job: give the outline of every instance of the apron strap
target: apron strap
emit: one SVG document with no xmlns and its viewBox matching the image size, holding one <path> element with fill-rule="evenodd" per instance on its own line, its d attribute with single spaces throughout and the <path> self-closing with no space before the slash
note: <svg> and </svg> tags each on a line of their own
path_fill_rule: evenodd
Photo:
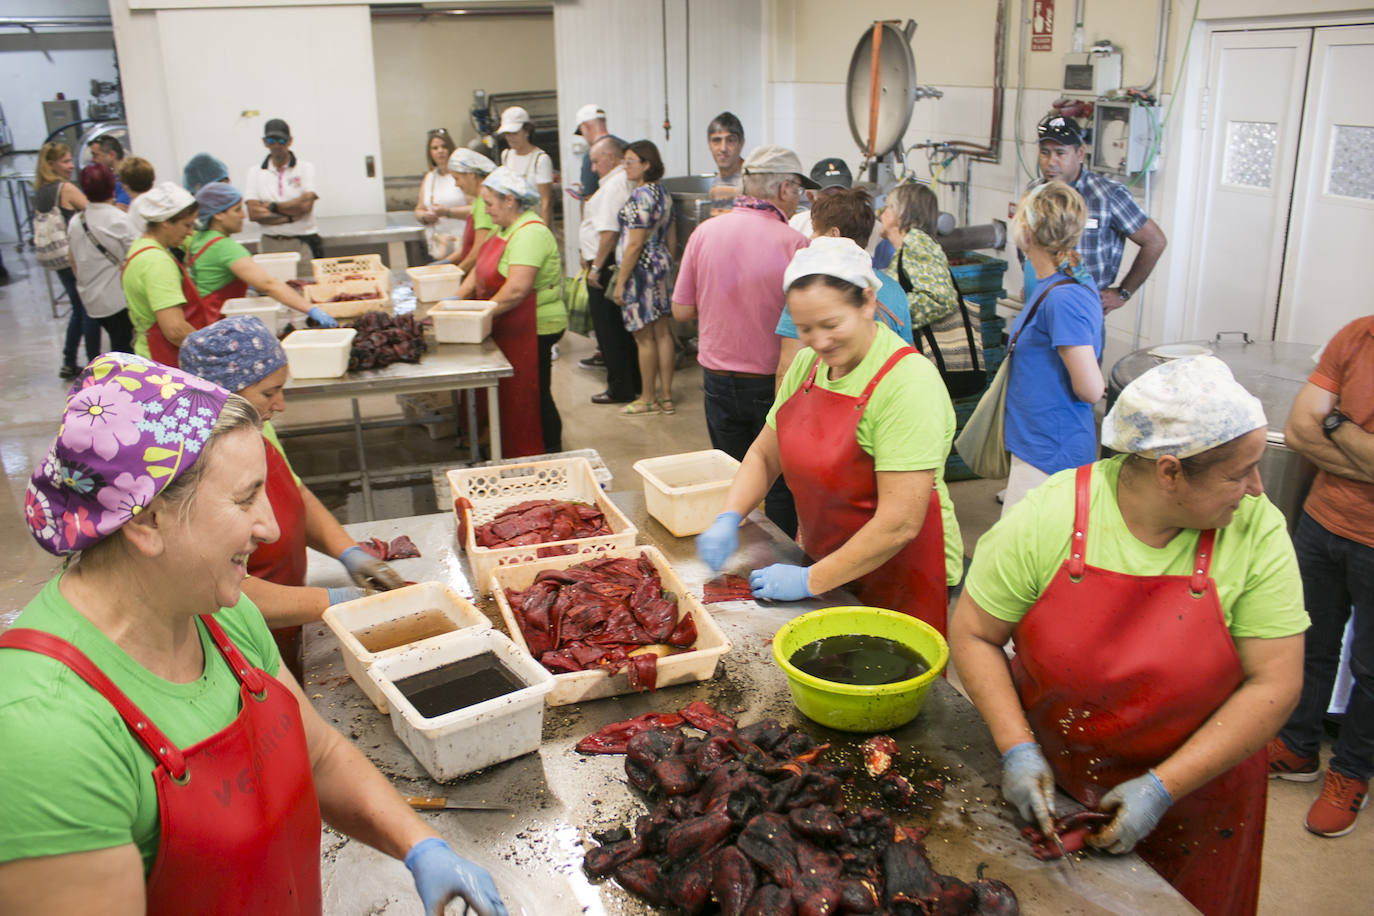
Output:
<svg viewBox="0 0 1374 916">
<path fill-rule="evenodd" d="M 1199 598 L 1205 595 L 1216 532 L 1214 528 L 1200 533 L 1194 561 L 1193 573 L 1190 582 L 1190 590 L 1192 597 Z"/>
<path fill-rule="evenodd" d="M 159 246 L 155 244 L 138 249 L 127 256 L 123 262 L 120 270 L 122 278 L 124 272 L 131 261 L 135 258 Z"/>
<path fill-rule="evenodd" d="M 188 257 L 188 266 L 193 266 L 199 258 L 208 248 L 221 241 L 225 240 L 228 236 L 220 235 L 209 240 L 194 253 Z"/>
<path fill-rule="evenodd" d="M 905 346 L 892 353 L 874 375 L 862 392 L 856 405 L 856 409 L 863 410 L 875 389 L 889 371 L 903 358 L 909 355 L 917 355 L 917 351 L 912 346 Z"/>
<path fill-rule="evenodd" d="M 1086 536 L 1088 524 L 1090 485 L 1093 464 L 1089 463 L 1081 466 L 1076 470 L 1075 487 L 1075 505 L 1073 529 L 1068 567 L 1068 575 L 1075 582 L 1082 578 L 1086 565 Z"/>
<path fill-rule="evenodd" d="M 260 699 L 264 691 L 264 672 L 252 665 L 248 661 L 231 641 L 211 615 L 199 615 L 199 619 L 205 626 L 212 640 L 237 678 L 250 692 Z"/>
<path fill-rule="evenodd" d="M 807 377 L 800 389 L 804 392 L 808 391 L 814 385 L 814 381 L 821 361 L 818 354 L 814 360 Z"/>
</svg>

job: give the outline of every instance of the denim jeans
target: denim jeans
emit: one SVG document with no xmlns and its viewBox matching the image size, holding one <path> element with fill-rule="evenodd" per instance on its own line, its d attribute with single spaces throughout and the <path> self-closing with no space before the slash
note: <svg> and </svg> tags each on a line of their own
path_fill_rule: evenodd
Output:
<svg viewBox="0 0 1374 916">
<path fill-rule="evenodd" d="M 1298 706 L 1279 734 L 1291 751 L 1304 756 L 1316 756 L 1323 732 L 1322 720 L 1330 699 L 1341 656 L 1342 637 L 1353 608 L 1354 624 L 1351 646 L 1351 667 L 1354 683 L 1339 737 L 1335 743 L 1330 768 L 1348 777 L 1367 781 L 1374 772 L 1374 548 L 1333 534 L 1304 512 L 1294 534 L 1294 544 L 1301 572 L 1306 607 L 1312 623 L 1306 635 L 1303 688 Z"/>
<path fill-rule="evenodd" d="M 716 375 L 704 370 L 703 377 L 705 416 L 712 446 L 742 461 L 749 448 L 763 428 L 774 399 L 774 382 L 772 378 L 736 378 Z M 797 521 L 795 504 L 783 478 L 779 476 L 765 498 L 765 515 L 791 538 L 796 539 Z"/>
<path fill-rule="evenodd" d="M 77 361 L 78 345 L 84 339 L 87 364 L 101 354 L 101 326 L 97 320 L 87 315 L 76 285 L 75 275 L 70 267 L 56 270 L 59 279 L 68 297 L 70 305 L 70 313 L 65 335 L 63 351 L 63 366 L 78 366 Z"/>
</svg>

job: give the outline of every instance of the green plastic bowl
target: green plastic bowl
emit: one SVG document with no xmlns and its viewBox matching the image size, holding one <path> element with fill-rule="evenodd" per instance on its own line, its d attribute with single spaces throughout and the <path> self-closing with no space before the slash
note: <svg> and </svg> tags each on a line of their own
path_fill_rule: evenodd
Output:
<svg viewBox="0 0 1374 916">
<path fill-rule="evenodd" d="M 930 686 L 946 667 L 949 653 L 946 641 L 932 626 L 912 616 L 884 609 L 860 606 L 844 606 L 816 610 L 794 618 L 777 630 L 772 643 L 773 658 L 787 677 L 794 704 L 807 717 L 820 724 L 836 730 L 865 733 L 886 731 L 907 724 L 919 714 Z M 801 647 L 825 637 L 849 634 L 871 635 L 892 639 L 917 651 L 932 665 L 928 671 L 909 680 L 879 685 L 848 685 L 814 677 L 793 666 L 788 659 Z"/>
</svg>

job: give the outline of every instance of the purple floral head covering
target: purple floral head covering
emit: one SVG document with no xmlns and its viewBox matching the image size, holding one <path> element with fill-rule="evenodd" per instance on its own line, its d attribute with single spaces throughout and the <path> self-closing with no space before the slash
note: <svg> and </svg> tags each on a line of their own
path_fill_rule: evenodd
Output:
<svg viewBox="0 0 1374 916">
<path fill-rule="evenodd" d="M 199 456 L 229 395 L 224 389 L 188 373 L 127 353 L 102 354 L 86 368 L 69 392 L 60 429 L 47 454 L 32 475 L 25 496 L 25 520 L 34 538 L 46 551 L 62 557 L 93 546 L 139 513 L 174 480 L 187 471 Z"/>
<path fill-rule="evenodd" d="M 254 316 L 237 315 L 223 318 L 187 336 L 179 348 L 178 361 L 182 369 L 237 393 L 260 381 L 286 365 L 286 355 L 277 339 L 260 319 Z"/>
</svg>

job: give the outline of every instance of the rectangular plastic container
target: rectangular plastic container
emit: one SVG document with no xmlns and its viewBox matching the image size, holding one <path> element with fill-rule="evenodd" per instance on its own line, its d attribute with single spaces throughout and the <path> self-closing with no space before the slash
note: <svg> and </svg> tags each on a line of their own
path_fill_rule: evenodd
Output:
<svg viewBox="0 0 1374 916">
<path fill-rule="evenodd" d="M 638 530 L 604 493 L 595 478 L 588 460 L 579 457 L 451 470 L 447 473 L 457 521 L 458 537 L 466 552 L 475 589 L 489 589 L 491 571 L 500 566 L 548 557 L 555 550 L 566 548 L 585 559 L 616 547 L 633 548 Z M 604 514 L 612 534 L 512 547 L 488 548 L 477 546 L 474 534 L 475 527 L 489 522 L 504 509 L 532 499 L 575 501 L 596 505 Z"/>
<path fill-rule="evenodd" d="M 698 598 L 691 593 L 669 564 L 665 556 L 654 547 L 645 545 L 607 550 L 606 557 L 648 557 L 658 571 L 663 589 L 676 595 L 678 602 L 678 618 L 691 613 L 697 627 L 698 640 L 690 649 L 659 657 L 657 669 L 657 689 L 713 678 L 719 658 L 728 652 L 731 645 Z M 594 558 L 583 555 L 557 557 L 497 568 L 491 575 L 491 584 L 506 627 L 517 646 L 524 652 L 529 651 L 504 590 L 528 588 L 540 572 L 550 569 L 563 569 Z M 631 693 L 627 675 L 623 671 L 612 676 L 604 670 L 554 673 L 555 686 L 547 696 L 548 705 L 557 706 Z"/>
<path fill-rule="evenodd" d="M 300 252 L 269 252 L 254 254 L 251 258 L 268 273 L 274 277 L 284 282 L 296 278 L 299 267 Z"/>
<path fill-rule="evenodd" d="M 309 302 L 320 307 L 327 313 L 337 319 L 354 318 L 369 311 L 389 309 L 390 305 L 389 287 L 383 277 L 376 277 L 368 279 L 323 280 L 305 287 L 305 294 Z M 367 298 L 340 301 L 330 301 L 339 294 L 363 295 Z"/>
<path fill-rule="evenodd" d="M 420 302 L 433 302 L 455 297 L 465 274 L 458 266 L 451 264 L 412 267 L 406 270 L 407 276 L 411 279 L 416 298 Z"/>
<path fill-rule="evenodd" d="M 344 375 L 347 371 L 352 343 L 357 331 L 351 328 L 309 329 L 295 331 L 282 340 L 282 347 L 286 354 L 291 375 L 296 378 L 335 378 Z"/>
<path fill-rule="evenodd" d="M 389 273 L 379 254 L 372 254 L 311 259 L 313 277 L 317 282 L 386 277 Z"/>
<path fill-rule="evenodd" d="M 339 641 L 346 671 L 381 712 L 388 712 L 386 700 L 376 682 L 366 672 L 376 661 L 405 653 L 414 649 L 438 645 L 460 632 L 490 628 L 491 622 L 478 608 L 442 583 L 425 582 L 331 606 L 324 612 L 323 620 Z M 453 625 L 449 632 L 373 652 L 367 649 L 357 635 L 371 627 L 404 619 L 436 609 Z"/>
<path fill-rule="evenodd" d="M 419 651 L 378 660 L 368 671 L 387 701 L 393 730 L 430 775 L 441 783 L 540 748 L 546 695 L 554 688 L 553 676 L 503 634 L 491 629 L 464 632 L 435 646 Z M 432 718 L 424 718 L 395 686 L 397 681 L 487 652 L 494 654 L 525 686 L 505 695 Z"/>
<path fill-rule="evenodd" d="M 692 536 L 705 531 L 720 512 L 740 462 L 721 450 L 712 449 L 638 460 L 632 467 L 642 478 L 647 511 L 676 537 Z"/>
<path fill-rule="evenodd" d="M 970 251 L 948 252 L 950 268 L 959 291 L 966 295 L 1000 289 L 1002 285 L 1003 276 L 1008 266 L 1007 261 Z"/>
<path fill-rule="evenodd" d="M 265 297 L 256 297 L 234 298 L 225 301 L 221 311 L 223 317 L 240 316 L 249 316 L 258 318 L 274 334 L 279 333 L 287 318 L 286 309 L 273 299 Z"/>
<path fill-rule="evenodd" d="M 445 299 L 430 309 L 429 316 L 432 320 L 436 340 L 441 343 L 479 343 L 490 335 L 497 303 L 490 300 L 469 300 Z"/>
</svg>

